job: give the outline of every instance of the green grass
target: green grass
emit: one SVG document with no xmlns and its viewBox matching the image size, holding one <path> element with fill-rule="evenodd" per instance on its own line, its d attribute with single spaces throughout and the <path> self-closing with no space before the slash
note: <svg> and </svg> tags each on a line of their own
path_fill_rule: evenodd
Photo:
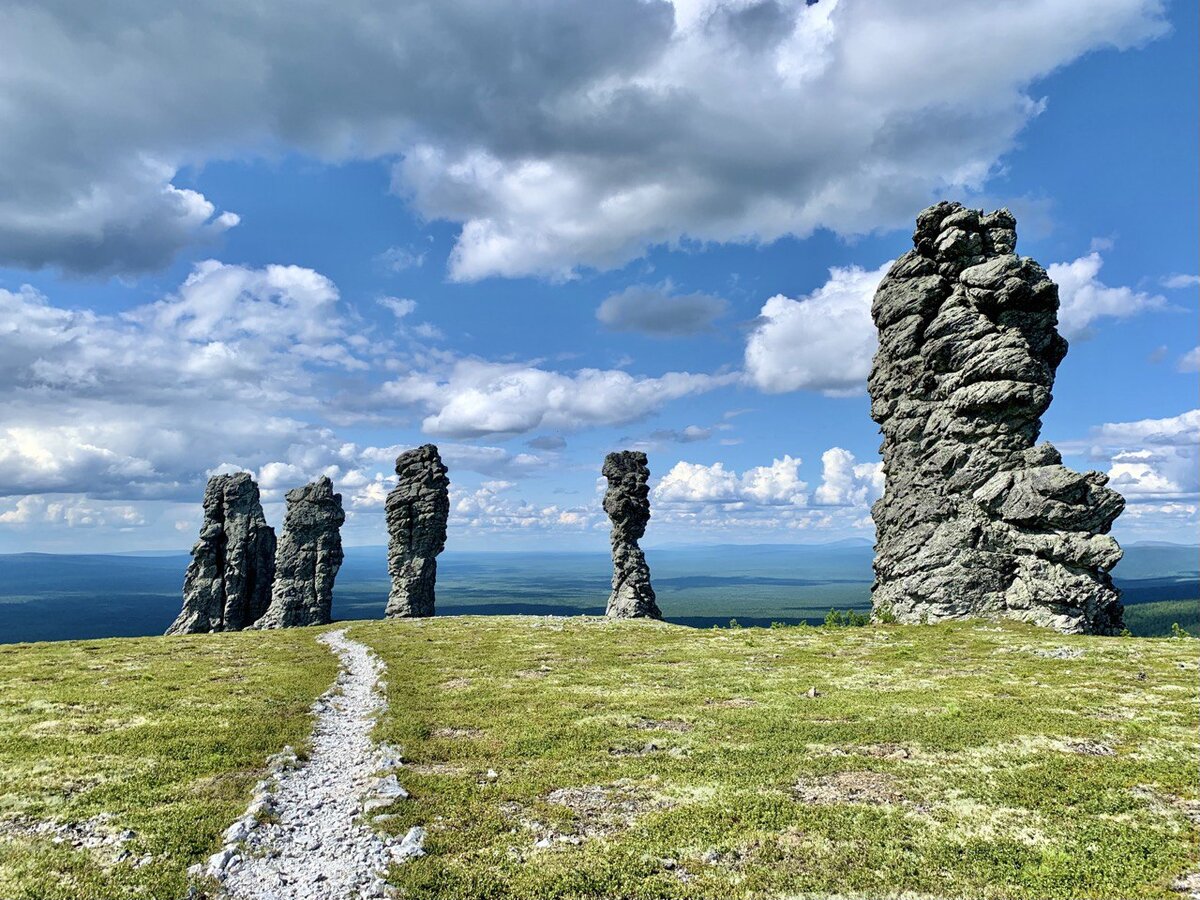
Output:
<svg viewBox="0 0 1200 900">
<path fill-rule="evenodd" d="M 1172 625 L 1177 623 L 1188 632 L 1194 636 L 1200 635 L 1200 599 L 1158 601 L 1125 606 L 1124 616 L 1126 625 L 1133 634 L 1139 636 L 1170 636 L 1172 629 Z"/>
<path fill-rule="evenodd" d="M 311 727 L 310 703 L 328 688 L 336 672 L 336 661 L 311 630 L 174 638 L 118 639 L 0 646 L 0 894 L 5 900 L 71 898 L 182 898 L 187 890 L 186 867 L 215 851 L 222 831 L 245 809 L 250 787 L 259 777 L 266 757 L 287 743 L 302 748 Z M 131 857 L 114 863 L 114 853 L 73 850 L 46 837 L 13 832 L 13 823 L 80 822 L 102 813 L 113 815 L 112 830 L 131 829 L 138 835 L 124 846 Z M 148 865 L 134 865 L 148 855 Z"/>
<path fill-rule="evenodd" d="M 1013 624 L 700 630 L 586 618 L 450 618 L 351 623 L 350 636 L 371 645 L 388 664 L 389 703 L 375 737 L 400 746 L 408 763 L 399 776 L 413 798 L 393 804 L 380 828 L 399 834 L 415 823 L 428 828 L 427 856 L 391 871 L 403 898 L 771 898 L 775 897 L 1176 898 L 1171 883 L 1197 865 L 1197 722 L 1196 641 L 1068 637 Z M 310 725 L 308 705 L 334 678 L 335 662 L 313 628 L 260 633 L 0 646 L 0 898 L 183 897 L 186 867 L 217 849 L 220 831 L 243 810 L 266 758 L 285 744 L 302 747 Z M 13 832 L 12 822 L 83 821 L 102 811 L 113 814 L 113 828 L 134 828 L 133 857 L 153 856 L 143 867 Z"/>
<path fill-rule="evenodd" d="M 429 828 L 428 857 L 392 873 L 402 898 L 712 898 L 797 896 L 1048 898 L 1175 897 L 1170 884 L 1196 863 L 1197 828 L 1184 814 L 1197 799 L 1196 645 L 1190 641 L 1065 637 L 1018 625 L 694 630 L 636 622 L 464 618 L 355 625 L 350 635 L 372 645 L 389 665 L 393 694 L 378 737 L 401 746 L 411 765 L 401 776 L 414 798 L 395 805 L 385 828 L 398 834 L 416 823 Z M 1062 649 L 1082 652 L 1077 658 L 1045 657 Z"/>
</svg>

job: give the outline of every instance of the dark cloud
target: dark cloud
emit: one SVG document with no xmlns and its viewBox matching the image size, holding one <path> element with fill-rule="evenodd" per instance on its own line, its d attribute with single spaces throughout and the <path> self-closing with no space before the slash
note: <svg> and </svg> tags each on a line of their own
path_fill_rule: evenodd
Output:
<svg viewBox="0 0 1200 900">
<path fill-rule="evenodd" d="M 610 330 L 624 332 L 634 332 L 663 337 L 671 337 L 693 335 L 710 329 L 714 320 L 728 311 L 728 303 L 722 298 L 702 293 L 674 294 L 670 283 L 660 285 L 634 285 L 605 299 L 597 309 L 596 318 Z"/>
<path fill-rule="evenodd" d="M 653 441 L 680 443 L 691 443 L 704 441 L 710 439 L 714 433 L 714 429 L 692 425 L 680 430 L 674 429 L 662 429 L 651 432 L 650 437 Z"/>
<path fill-rule="evenodd" d="M 527 441 L 527 446 L 536 449 L 551 451 L 560 450 L 566 447 L 567 443 L 563 437 L 556 435 L 544 435 Z"/>
</svg>

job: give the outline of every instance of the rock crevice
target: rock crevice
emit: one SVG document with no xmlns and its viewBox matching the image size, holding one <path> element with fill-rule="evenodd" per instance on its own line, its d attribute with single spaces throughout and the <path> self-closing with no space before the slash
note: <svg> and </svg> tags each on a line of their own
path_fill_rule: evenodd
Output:
<svg viewBox="0 0 1200 900">
<path fill-rule="evenodd" d="M 341 495 L 334 492 L 329 477 L 323 476 L 306 486 L 289 491 L 286 495 L 287 508 L 276 556 L 276 571 L 270 606 L 255 627 L 273 628 L 327 624 L 331 621 L 331 611 L 334 582 L 344 557 L 339 529 L 345 520 Z"/>
<path fill-rule="evenodd" d="M 610 537 L 614 570 L 610 597 L 608 601 L 606 615 L 616 618 L 662 618 L 650 580 L 650 571 L 638 542 L 645 532 L 650 516 L 648 480 L 649 474 L 646 453 L 634 451 L 623 451 L 608 454 L 604 462 L 602 472 L 608 483 L 603 505 L 612 523 Z"/>
<path fill-rule="evenodd" d="M 402 454 L 396 459 L 397 485 L 388 495 L 385 508 L 389 535 L 388 564 L 392 583 L 385 614 L 390 617 L 422 617 L 435 615 L 436 558 L 445 547 L 449 504 L 447 468 L 442 462 L 436 445 L 427 444 Z"/>
<path fill-rule="evenodd" d="M 182 609 L 166 634 L 185 634 L 240 630 L 256 622 L 269 607 L 275 571 L 275 532 L 265 521 L 258 487 L 247 472 L 211 477 L 207 484 L 203 502 L 204 520 L 184 579 Z"/>
<path fill-rule="evenodd" d="M 989 615 L 1012 617 L 1068 632 L 1115 633 L 1122 629 L 1122 607 L 1109 573 L 1122 551 L 1108 532 L 1125 503 L 1101 472 L 1076 473 L 1063 466 L 1059 452 L 1049 444 L 1036 445 L 1058 367 L 1068 348 L 1056 329 L 1059 291 L 1040 264 L 1016 255 L 1016 221 L 1006 209 L 988 214 L 941 202 L 918 215 L 913 249 L 897 260 L 879 286 L 871 310 L 880 338 L 869 382 L 873 418 L 881 427 L 886 490 L 872 510 L 877 533 L 873 606 L 907 622 Z"/>
</svg>

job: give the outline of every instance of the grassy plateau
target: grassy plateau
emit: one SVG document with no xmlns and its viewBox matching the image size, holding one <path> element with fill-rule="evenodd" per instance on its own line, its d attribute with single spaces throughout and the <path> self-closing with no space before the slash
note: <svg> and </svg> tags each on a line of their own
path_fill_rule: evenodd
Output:
<svg viewBox="0 0 1200 900">
<path fill-rule="evenodd" d="M 1068 637 L 1016 624 L 710 629 L 576 617 L 440 617 L 428 620 L 341 623 L 387 663 L 388 702 L 375 736 L 401 748 L 406 762 L 397 774 L 412 796 L 386 809 L 376 827 L 399 835 L 416 823 L 428 828 L 427 856 L 393 868 L 389 878 L 403 898 L 1151 898 L 1179 898 L 1172 885 L 1199 867 L 1197 642 L 1191 639 Z M 0 898 L 184 897 L 187 867 L 218 848 L 220 832 L 244 807 L 267 756 L 287 743 L 302 749 L 310 723 L 308 704 L 334 680 L 335 660 L 316 640 L 320 630 L 0 646 Z M 97 828 L 135 832 L 121 845 L 74 849 L 45 832 L 45 823 L 97 822 Z"/>
</svg>

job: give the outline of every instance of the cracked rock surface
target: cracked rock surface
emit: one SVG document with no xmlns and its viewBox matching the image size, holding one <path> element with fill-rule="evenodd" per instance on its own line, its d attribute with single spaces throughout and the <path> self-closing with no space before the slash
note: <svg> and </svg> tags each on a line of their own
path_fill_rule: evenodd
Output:
<svg viewBox="0 0 1200 900">
<path fill-rule="evenodd" d="M 416 826 L 398 841 L 376 833 L 361 818 L 373 793 L 392 803 L 408 796 L 392 776 L 380 780 L 378 772 L 393 760 L 371 741 L 370 733 L 383 702 L 379 682 L 384 666 L 364 645 L 348 638 L 342 629 L 319 637 L 339 656 L 343 668 L 334 689 L 314 705 L 316 720 L 309 759 L 301 765 L 289 747 L 270 761 L 270 777 L 260 783 L 247 813 L 225 832 L 225 847 L 192 873 L 216 878 L 232 900 L 325 900 L 329 898 L 373 898 L 389 896 L 384 875 L 388 865 L 423 856 L 424 829 Z"/>
<path fill-rule="evenodd" d="M 184 579 L 182 609 L 166 634 L 185 634 L 241 630 L 257 621 L 269 606 L 274 575 L 276 538 L 274 531 L 265 521 L 258 487 L 249 474 L 241 473 L 214 476 L 208 480 L 203 502 L 204 520 Z"/>
<path fill-rule="evenodd" d="M 646 454 L 638 451 L 622 451 L 607 454 L 601 471 L 608 483 L 603 504 L 612 524 L 610 536 L 614 569 L 611 592 L 606 611 L 607 616 L 618 618 L 662 617 L 650 579 L 650 571 L 638 542 L 645 532 L 650 516 L 648 481 L 649 473 Z"/>
<path fill-rule="evenodd" d="M 334 493 L 329 477 L 323 476 L 306 486 L 289 491 L 286 496 L 287 509 L 276 555 L 276 572 L 270 607 L 255 627 L 272 628 L 328 624 L 331 620 L 331 610 L 334 582 L 344 557 L 339 529 L 345 520 L 341 495 Z"/>
<path fill-rule="evenodd" d="M 1067 343 L 1057 332 L 1058 289 L 1038 263 L 1016 255 L 1016 221 L 1006 209 L 987 214 L 944 201 L 923 211 L 917 218 L 913 249 L 897 260 L 878 288 L 871 309 L 880 340 L 869 381 L 873 418 L 881 427 L 886 490 L 872 510 L 877 532 L 873 605 L 876 611 L 890 610 L 902 623 L 982 616 L 1004 616 L 1075 633 L 1117 634 L 1122 628 L 1122 605 L 1109 573 L 1123 553 L 1108 532 L 1125 503 L 1100 472 L 1077 473 L 1064 467 L 1059 453 L 1050 443 L 1036 444 L 1058 366 L 1067 352 Z"/>
<path fill-rule="evenodd" d="M 385 509 L 389 535 L 388 564 L 392 583 L 385 614 L 390 617 L 422 617 L 435 615 L 436 558 L 445 547 L 449 503 L 447 467 L 443 464 L 435 444 L 427 444 L 402 454 L 396 459 L 397 486 L 388 494 Z"/>
</svg>

